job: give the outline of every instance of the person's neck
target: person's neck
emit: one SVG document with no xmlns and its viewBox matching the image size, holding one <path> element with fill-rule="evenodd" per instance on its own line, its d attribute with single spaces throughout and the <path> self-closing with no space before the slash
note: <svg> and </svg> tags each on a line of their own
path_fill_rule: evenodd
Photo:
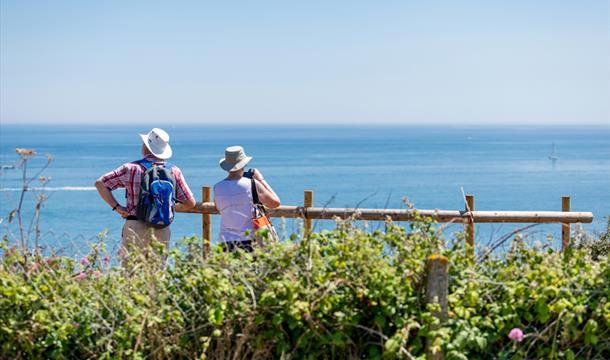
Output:
<svg viewBox="0 0 610 360">
<path fill-rule="evenodd" d="M 237 180 L 241 178 L 243 176 L 239 173 L 229 173 L 229 175 L 227 177 L 228 180 Z"/>
<path fill-rule="evenodd" d="M 151 154 L 148 154 L 144 156 L 144 158 L 153 162 L 164 162 L 164 160 L 158 158 Z"/>
</svg>

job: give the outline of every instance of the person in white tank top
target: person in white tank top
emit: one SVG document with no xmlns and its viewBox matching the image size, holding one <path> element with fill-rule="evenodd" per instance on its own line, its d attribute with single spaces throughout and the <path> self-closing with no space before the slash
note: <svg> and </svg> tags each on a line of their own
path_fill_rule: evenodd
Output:
<svg viewBox="0 0 610 360">
<path fill-rule="evenodd" d="M 218 240 L 223 246 L 226 251 L 232 251 L 237 248 L 241 248 L 247 251 L 252 251 L 252 241 L 254 208 L 252 192 L 252 179 L 244 177 L 244 168 L 253 157 L 246 156 L 242 146 L 232 146 L 225 149 L 225 158 L 219 160 L 219 164 L 222 169 L 228 172 L 228 177 L 214 185 L 214 202 L 221 216 L 221 222 Z M 267 183 L 259 170 L 253 168 L 253 177 L 260 202 L 268 208 L 274 208 L 280 206 L 280 199 Z"/>
</svg>

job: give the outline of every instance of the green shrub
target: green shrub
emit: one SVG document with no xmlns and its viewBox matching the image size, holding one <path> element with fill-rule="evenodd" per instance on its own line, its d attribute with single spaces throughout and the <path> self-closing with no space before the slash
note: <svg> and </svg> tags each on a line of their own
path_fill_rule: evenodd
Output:
<svg viewBox="0 0 610 360">
<path fill-rule="evenodd" d="M 606 228 L 595 236 L 592 236 L 583 230 L 582 227 L 577 227 L 575 233 L 575 248 L 584 250 L 588 252 L 593 260 L 596 260 L 600 257 L 608 257 L 610 254 L 610 215 L 607 219 Z"/>
<path fill-rule="evenodd" d="M 66 257 L 36 257 L 26 260 L 20 252 L 4 245 L 4 256 L 0 268 L 0 352 L 4 358 L 154 358 L 250 359 L 257 358 L 311 359 L 326 358 L 424 358 L 426 338 L 438 337 L 437 347 L 450 359 L 529 358 L 610 358 L 610 352 L 610 273 L 607 256 L 601 255 L 593 262 L 588 251 L 574 250 L 567 256 L 552 250 L 541 253 L 516 240 L 509 252 L 477 263 L 465 254 L 460 241 L 448 249 L 430 220 L 413 223 L 408 230 L 388 223 L 385 232 L 366 233 L 347 222 L 339 223 L 336 230 L 317 233 L 299 243 L 277 243 L 251 253 L 223 253 L 219 247 L 213 247 L 213 255 L 206 260 L 199 255 L 196 238 L 185 239 L 183 246 L 168 250 L 159 245 L 148 259 L 134 259 L 129 272 L 108 266 L 102 246 L 95 247 L 90 256 L 80 262 Z M 432 308 L 424 303 L 424 273 L 426 257 L 440 252 L 449 259 L 450 270 L 448 321 L 434 331 L 436 321 L 431 315 Z M 521 342 L 509 339 L 508 334 L 514 328 L 522 329 L 525 335 Z M 160 268 L 162 256 L 168 256 L 168 266 Z"/>
</svg>

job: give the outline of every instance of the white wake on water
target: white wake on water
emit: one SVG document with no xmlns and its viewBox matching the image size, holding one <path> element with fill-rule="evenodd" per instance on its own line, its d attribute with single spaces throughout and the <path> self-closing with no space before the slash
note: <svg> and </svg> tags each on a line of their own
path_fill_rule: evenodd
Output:
<svg viewBox="0 0 610 360">
<path fill-rule="evenodd" d="M 71 186 L 65 186 L 63 187 L 29 187 L 27 191 L 85 191 L 92 191 L 97 189 L 94 187 Z M 17 188 L 13 187 L 5 188 L 0 187 L 0 192 L 7 192 L 22 191 L 22 188 Z"/>
</svg>

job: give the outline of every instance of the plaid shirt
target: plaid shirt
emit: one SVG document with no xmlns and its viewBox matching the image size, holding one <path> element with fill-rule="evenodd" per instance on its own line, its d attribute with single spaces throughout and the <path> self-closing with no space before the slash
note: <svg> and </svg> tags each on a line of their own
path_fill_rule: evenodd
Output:
<svg viewBox="0 0 610 360">
<path fill-rule="evenodd" d="M 131 162 L 124 164 L 118 168 L 102 176 L 101 181 L 108 189 L 112 191 L 118 188 L 126 188 L 126 207 L 130 215 L 136 216 L 136 207 L 140 190 L 141 178 L 145 171 L 142 165 Z M 181 170 L 173 164 L 172 169 L 176 182 L 176 198 L 180 203 L 192 198 L 194 201 L 194 196 L 187 184 L 183 176 Z M 155 164 L 164 164 L 164 161 L 160 161 L 153 157 L 147 157 L 146 159 Z"/>
</svg>

